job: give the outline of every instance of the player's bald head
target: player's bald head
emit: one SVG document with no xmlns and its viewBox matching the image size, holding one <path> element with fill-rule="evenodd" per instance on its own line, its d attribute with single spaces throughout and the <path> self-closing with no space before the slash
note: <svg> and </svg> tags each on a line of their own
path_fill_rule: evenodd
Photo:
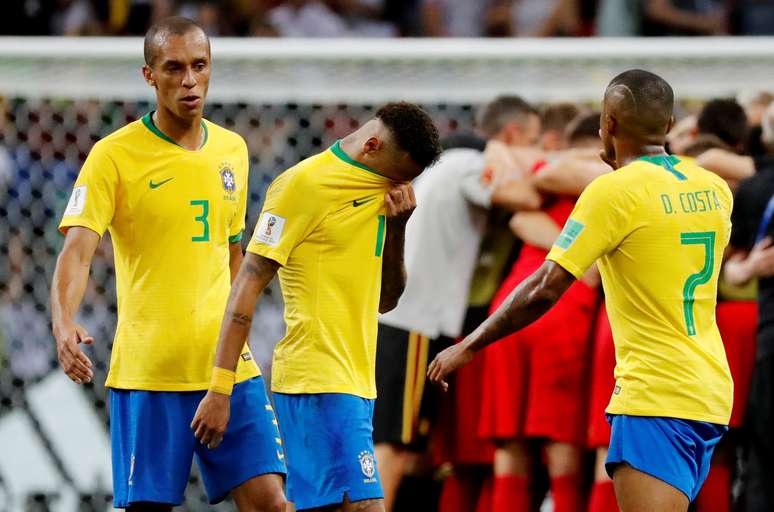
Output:
<svg viewBox="0 0 774 512">
<path fill-rule="evenodd" d="M 208 49 L 210 45 L 209 39 L 205 32 L 197 23 L 190 19 L 179 16 L 172 16 L 163 19 L 153 25 L 146 33 L 144 40 L 144 57 L 146 65 L 152 66 L 158 56 L 165 42 L 169 37 L 176 36 L 182 36 L 192 32 L 199 32 L 206 41 Z"/>
<path fill-rule="evenodd" d="M 604 114 L 613 118 L 621 131 L 628 135 L 645 141 L 662 142 L 670 126 L 672 120 L 674 101 L 674 94 L 670 85 L 661 77 L 645 70 L 633 69 L 620 74 L 612 80 L 605 91 L 604 102 Z"/>
</svg>

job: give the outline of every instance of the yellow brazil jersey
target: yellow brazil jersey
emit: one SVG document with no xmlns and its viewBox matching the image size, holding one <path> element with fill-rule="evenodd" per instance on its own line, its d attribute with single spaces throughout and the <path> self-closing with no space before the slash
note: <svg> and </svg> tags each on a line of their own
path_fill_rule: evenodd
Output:
<svg viewBox="0 0 774 512">
<path fill-rule="evenodd" d="M 728 423 L 732 406 L 733 384 L 715 317 L 718 278 L 724 250 L 729 240 L 731 224 L 732 195 L 726 183 L 714 174 L 674 155 L 642 158 L 614 172 L 597 178 L 584 192 L 547 258 L 557 263 L 578 278 L 598 259 L 616 350 L 616 383 L 607 412 L 611 414 L 670 417 L 724 424 Z"/>
<path fill-rule="evenodd" d="M 264 207 L 247 250 L 278 262 L 281 266 L 279 276 L 285 304 L 286 335 L 275 348 L 272 370 L 272 391 L 285 393 L 345 393 L 367 398 L 375 398 L 375 368 L 377 319 L 381 288 L 382 254 L 386 231 L 384 212 L 384 196 L 392 181 L 346 156 L 337 142 L 332 148 L 301 162 L 275 179 L 268 191 Z"/>
<path fill-rule="evenodd" d="M 102 235 L 106 229 L 110 232 L 114 250 L 118 301 L 118 320 L 106 385 L 113 388 L 168 391 L 208 389 L 220 327 L 230 289 L 229 243 L 238 241 L 244 228 L 248 173 L 248 157 L 245 143 L 239 135 L 204 120 L 204 143 L 198 151 L 185 150 L 159 131 L 148 114 L 98 142 L 91 151 L 79 174 L 60 226 L 61 231 L 73 226 L 83 226 Z M 260 374 L 246 345 L 237 370 L 237 380 L 241 381 Z"/>
</svg>

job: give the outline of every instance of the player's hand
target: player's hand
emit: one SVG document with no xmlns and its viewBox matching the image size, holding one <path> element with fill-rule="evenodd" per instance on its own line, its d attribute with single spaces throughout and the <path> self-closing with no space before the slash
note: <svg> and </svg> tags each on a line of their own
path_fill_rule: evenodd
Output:
<svg viewBox="0 0 774 512">
<path fill-rule="evenodd" d="M 58 359 L 62 368 L 68 377 L 77 384 L 87 383 L 92 381 L 93 376 L 92 363 L 88 357 L 84 354 L 80 346 L 81 343 L 92 345 L 93 339 L 84 327 L 73 323 L 61 326 L 54 326 L 54 335 L 56 342 Z"/>
<path fill-rule="evenodd" d="M 385 195 L 386 219 L 392 223 L 397 222 L 407 222 L 416 207 L 416 198 L 411 183 L 403 183 L 393 186 Z"/>
<path fill-rule="evenodd" d="M 212 391 L 208 391 L 204 398 L 200 402 L 190 427 L 194 432 L 196 439 L 209 448 L 214 449 L 222 442 L 227 426 L 230 414 L 230 396 Z"/>
<path fill-rule="evenodd" d="M 447 348 L 438 354 L 429 366 L 427 374 L 428 379 L 433 383 L 440 386 L 446 392 L 449 386 L 445 379 L 448 375 L 471 361 L 474 357 L 474 353 L 464 347 L 462 342 Z"/>
<path fill-rule="evenodd" d="M 766 237 L 755 245 L 751 251 L 748 258 L 751 272 L 754 277 L 769 277 L 774 276 L 774 248 L 772 245 L 773 241 L 770 237 Z"/>
</svg>

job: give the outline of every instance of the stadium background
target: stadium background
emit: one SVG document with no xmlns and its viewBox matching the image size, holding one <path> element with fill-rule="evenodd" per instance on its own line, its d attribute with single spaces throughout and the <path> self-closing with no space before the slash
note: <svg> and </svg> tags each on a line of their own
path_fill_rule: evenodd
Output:
<svg viewBox="0 0 774 512">
<path fill-rule="evenodd" d="M 115 287 L 109 235 L 99 246 L 80 318 L 97 340 L 87 351 L 95 362 L 95 384 L 76 388 L 58 369 L 54 342 L 49 329 L 48 292 L 56 256 L 64 239 L 55 230 L 80 166 L 95 141 L 152 110 L 152 91 L 141 81 L 141 39 L 103 37 L 112 33 L 127 34 L 133 30 L 112 28 L 111 8 L 99 29 L 83 31 L 102 34 L 102 38 L 0 37 L 0 277 L 0 512 L 23 510 L 110 510 L 110 469 L 104 382 L 115 323 Z M 704 99 L 774 88 L 774 39 L 726 37 L 682 39 L 501 39 L 495 40 L 379 39 L 295 40 L 222 38 L 213 40 L 214 72 L 206 117 L 246 137 L 251 157 L 248 229 L 252 229 L 269 182 L 287 167 L 325 148 L 369 118 L 380 103 L 394 99 L 418 101 L 431 113 L 443 135 L 472 130 L 475 107 L 499 93 L 517 93 L 536 103 L 556 100 L 596 103 L 606 82 L 617 72 L 637 65 L 660 73 L 675 86 L 683 113 Z M 272 346 L 283 334 L 281 294 L 275 284 L 263 297 L 253 324 L 251 343 L 262 367 L 268 368 Z M 20 15 L 14 25 L 12 16 L 4 16 L 3 33 L 57 33 Z M 184 510 L 208 510 L 202 488 L 193 474 Z M 202 13 L 202 6 L 189 1 L 187 13 Z M 123 2 L 130 7 L 153 2 Z M 247 26 L 262 27 L 264 23 L 253 20 Z M 222 20 L 213 33 L 224 33 Z M 84 2 L 58 2 L 65 6 Z M 232 510 L 227 503 L 217 509 Z"/>
</svg>

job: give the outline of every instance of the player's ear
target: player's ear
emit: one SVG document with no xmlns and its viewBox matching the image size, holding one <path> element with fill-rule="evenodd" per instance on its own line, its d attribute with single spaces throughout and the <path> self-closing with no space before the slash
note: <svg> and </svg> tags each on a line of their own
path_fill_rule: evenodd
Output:
<svg viewBox="0 0 774 512">
<path fill-rule="evenodd" d="M 609 135 L 615 135 L 617 128 L 617 121 L 614 116 L 608 115 L 604 120 L 606 130 Z"/>
<path fill-rule="evenodd" d="M 152 70 L 150 68 L 147 64 L 142 67 L 142 69 L 143 77 L 148 85 L 155 88 L 156 86 L 156 82 L 153 76 Z"/>
<path fill-rule="evenodd" d="M 382 142 L 377 136 L 372 136 L 367 139 L 363 146 L 363 150 L 366 154 L 374 152 L 379 150 L 382 146 Z"/>
<path fill-rule="evenodd" d="M 667 126 L 666 133 L 669 133 L 672 129 L 674 127 L 675 121 L 675 117 L 673 116 L 671 116 Z"/>
</svg>

